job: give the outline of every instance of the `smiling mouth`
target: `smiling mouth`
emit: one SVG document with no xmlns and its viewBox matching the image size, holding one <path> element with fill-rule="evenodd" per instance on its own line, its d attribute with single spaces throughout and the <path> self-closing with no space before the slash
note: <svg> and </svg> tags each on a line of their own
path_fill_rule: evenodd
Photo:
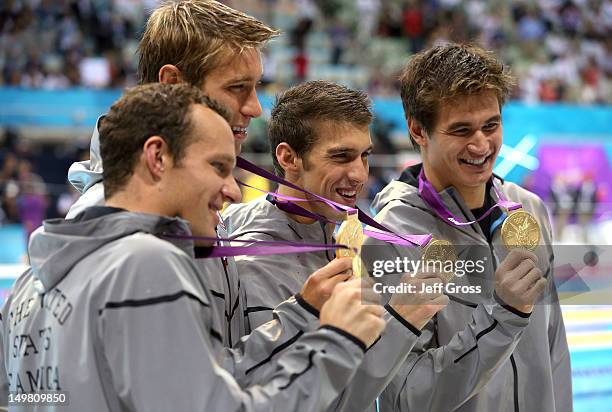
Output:
<svg viewBox="0 0 612 412">
<path fill-rule="evenodd" d="M 336 189 L 336 193 L 337 193 L 344 199 L 349 202 L 353 203 L 355 202 L 357 198 L 358 190 L 356 189 L 349 190 L 343 189 Z"/>
<path fill-rule="evenodd" d="M 234 135 L 236 137 L 245 140 L 248 134 L 247 129 L 246 127 L 242 127 L 234 126 L 231 128 Z"/>
<path fill-rule="evenodd" d="M 459 161 L 463 164 L 476 167 L 481 167 L 488 163 L 493 153 L 488 153 L 487 155 L 477 158 L 460 158 Z"/>
</svg>

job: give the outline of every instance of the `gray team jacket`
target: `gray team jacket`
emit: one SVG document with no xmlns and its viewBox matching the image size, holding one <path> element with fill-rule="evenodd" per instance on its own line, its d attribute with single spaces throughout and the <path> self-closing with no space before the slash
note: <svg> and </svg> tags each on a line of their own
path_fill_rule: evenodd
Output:
<svg viewBox="0 0 612 412">
<path fill-rule="evenodd" d="M 220 326 L 219 330 L 224 346 L 240 349 L 245 373 L 238 371 L 233 375 L 242 386 L 249 385 L 253 380 L 262 379 L 274 370 L 274 365 L 269 362 L 277 352 L 293 342 L 292 338 L 297 334 L 316 329 L 319 325 L 318 317 L 313 315 L 303 300 L 291 298 L 281 303 L 276 312 L 273 321 L 266 325 L 266 333 L 258 333 L 250 337 L 250 343 L 245 345 L 243 337 L 251 332 L 245 325 L 243 314 L 246 307 L 243 293 L 234 258 L 198 259 L 196 263 L 207 278 L 205 283 L 212 297 L 211 306 Z M 99 146 L 99 134 L 96 126 L 92 135 L 90 147 L 90 160 L 74 163 L 69 170 L 68 177 L 71 183 L 82 195 L 72 207 L 66 218 L 72 218 L 89 206 L 104 204 L 103 167 Z M 228 237 L 223 223 L 216 228 L 220 238 Z M 39 230 L 31 237 L 35 240 Z"/>
<path fill-rule="evenodd" d="M 488 294 L 449 294 L 450 304 L 435 316 L 424 329 L 412 353 L 381 397 L 381 411 L 522 411 L 572 411 L 572 398 L 570 360 L 563 321 L 553 279 L 553 262 L 551 229 L 545 207 L 538 197 L 514 184 L 497 179 L 501 190 L 509 200 L 522 203 L 524 209 L 534 215 L 539 222 L 542 230 L 540 245 L 534 252 L 539 257 L 538 265 L 549 281 L 549 290 L 545 292 L 527 320 L 507 306 L 490 305 L 497 297 L 491 296 L 495 269 L 508 252 L 500 238 L 500 225 L 493 225 L 492 240 L 490 244 L 478 224 L 456 228 L 447 224 L 431 211 L 418 194 L 418 176 L 420 165 L 405 170 L 399 181 L 393 181 L 376 196 L 371 208 L 378 211 L 376 220 L 401 233 L 432 233 L 435 238 L 449 240 L 454 244 L 460 257 L 466 258 L 465 254 L 476 248 L 490 264 L 483 279 L 455 278 L 456 283 L 489 285 Z M 452 213 L 467 222 L 475 218 L 453 187 L 440 192 L 442 200 Z M 491 187 L 489 195 L 497 202 L 497 195 Z M 494 218 L 504 218 L 498 210 Z M 405 252 L 396 247 L 398 255 Z"/>
<path fill-rule="evenodd" d="M 351 378 L 362 359 L 365 348 L 361 342 L 346 332 L 330 328 L 304 333 L 296 343 L 277 358 L 274 371 L 266 379 L 248 387 L 241 387 L 231 375 L 241 367 L 242 356 L 237 351 L 223 348 L 218 324 L 211 307 L 214 298 L 206 285 L 207 278 L 193 260 L 193 242 L 182 240 L 172 242 L 156 237 L 163 234 L 190 235 L 189 226 L 182 220 L 103 207 L 88 209 L 74 220 L 53 220 L 45 222 L 45 229 L 32 243 L 29 251 L 32 267 L 18 278 L 2 311 L 1 348 L 3 357 L 2 376 L 8 379 L 10 391 L 30 392 L 63 390 L 68 392 L 69 405 L 60 410 L 75 411 L 99 410 L 180 411 L 216 410 L 221 411 L 323 411 Z"/>
<path fill-rule="evenodd" d="M 225 259 L 206 259 L 198 260 L 198 265 L 202 266 L 204 272 L 210 275 L 207 284 L 214 298 L 213 305 L 222 325 L 221 332 L 225 346 L 232 347 L 240 344 L 240 338 L 246 334 L 246 330 L 242 316 L 235 316 L 243 312 L 244 306 L 241 296 L 241 287 L 235 263 L 233 258 Z M 67 214 L 66 218 L 73 218 L 89 206 L 104 206 L 103 164 L 100 152 L 98 129 L 96 125 L 92 134 L 90 145 L 90 160 L 75 163 L 69 168 L 68 180 L 82 194 Z M 296 321 L 304 317 L 308 317 L 308 322 L 300 322 L 294 325 L 287 323 L 288 333 L 293 333 L 297 330 L 310 330 L 318 326 L 317 319 L 308 316 L 308 312 L 298 307 L 296 311 L 301 311 L 301 316 Z M 221 224 L 217 229 L 219 237 L 226 237 L 227 233 Z M 281 328 L 278 341 L 282 343 L 286 332 Z M 275 347 L 279 343 L 265 342 L 266 347 Z"/>
<path fill-rule="evenodd" d="M 246 306 L 245 316 L 247 325 L 252 330 L 274 318 L 273 307 L 289 297 L 296 295 L 310 275 L 334 259 L 335 255 L 333 251 L 283 255 L 247 256 L 236 257 L 236 262 L 245 294 Z M 387 306 L 386 320 L 387 325 L 379 340 L 368 350 L 362 364 L 351 383 L 330 409 L 348 411 L 375 410 L 374 401 L 391 379 L 405 359 L 416 341 L 420 331 L 406 321 L 391 308 Z M 232 205 L 223 212 L 225 223 L 231 236 L 244 240 L 282 240 L 311 243 L 329 243 L 334 241 L 331 235 L 320 223 L 302 224 L 290 218 L 265 198 L 262 197 L 247 203 Z M 313 313 L 319 315 L 313 307 Z"/>
</svg>

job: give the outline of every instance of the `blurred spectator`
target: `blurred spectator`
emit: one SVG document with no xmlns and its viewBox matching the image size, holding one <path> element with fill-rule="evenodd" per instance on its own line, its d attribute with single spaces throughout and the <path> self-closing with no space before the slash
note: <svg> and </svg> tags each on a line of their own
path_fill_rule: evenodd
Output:
<svg viewBox="0 0 612 412">
<path fill-rule="evenodd" d="M 47 204 L 47 197 L 46 188 L 43 179 L 38 175 L 33 172 L 31 163 L 27 160 L 20 160 L 18 167 L 18 173 L 19 193 L 17 197 L 17 207 L 20 220 L 24 227 L 26 234 L 26 239 L 29 239 L 30 234 L 41 225 L 46 216 Z"/>
<path fill-rule="evenodd" d="M 19 220 L 19 216 L 16 199 L 19 191 L 18 178 L 18 158 L 14 153 L 10 152 L 5 154 L 2 166 L 0 170 L 0 206 L 2 210 L 0 223 L 17 223 Z"/>
<path fill-rule="evenodd" d="M 306 40 L 309 33 L 312 27 L 313 22 L 310 17 L 304 17 L 299 20 L 294 28 L 290 31 L 291 41 L 291 45 L 295 47 L 296 49 L 301 50 L 305 49 L 306 45 Z"/>
<path fill-rule="evenodd" d="M 419 0 L 409 0 L 405 6 L 403 12 L 403 34 L 410 40 L 411 52 L 416 53 L 422 49 L 424 45 L 424 39 L 425 33 L 423 17 L 423 11 Z"/>
<path fill-rule="evenodd" d="M 377 18 L 381 5 L 381 0 L 357 0 L 356 3 L 359 19 L 359 23 L 357 26 L 357 35 L 359 44 L 363 45 L 368 42 L 371 37 L 374 33 L 376 28 Z"/>
<path fill-rule="evenodd" d="M 331 52 L 330 61 L 332 65 L 338 65 L 342 63 L 342 58 L 346 48 L 349 44 L 350 38 L 350 34 L 348 29 L 343 21 L 339 18 L 335 18 L 333 23 L 329 31 L 329 36 L 331 43 Z"/>
<path fill-rule="evenodd" d="M 293 60 L 294 72 L 294 83 L 296 84 L 305 81 L 308 71 L 308 58 L 306 52 L 303 50 L 297 50 L 296 54 Z"/>
<path fill-rule="evenodd" d="M 333 66 L 312 72 L 331 80 L 345 79 L 354 86 L 386 94 L 398 94 L 394 79 L 382 80 L 386 76 L 394 76 L 410 54 L 429 46 L 452 41 L 477 42 L 496 51 L 511 67 L 520 80 L 512 96 L 529 103 L 559 101 L 587 104 L 604 104 L 612 101 L 612 0 L 490 0 L 248 0 L 250 1 L 226 1 L 235 7 L 275 20 L 268 23 L 283 27 L 289 38 L 289 47 L 285 42 L 272 43 L 271 48 L 290 48 L 284 53 L 272 53 L 267 57 L 265 83 L 274 91 L 288 82 L 308 79 L 308 64 Z M 33 88 L 58 89 L 76 86 L 122 88 L 136 83 L 136 46 L 149 10 L 158 4 L 159 0 L 6 0 L 0 3 L 0 85 Z M 315 33 L 328 35 L 329 44 L 308 43 L 309 34 Z M 311 52 L 313 47 L 324 47 L 330 62 L 323 62 Z M 345 68 L 332 67 L 343 62 L 353 63 L 354 76 L 342 72 Z M 283 26 L 285 14 L 291 15 L 288 28 Z M 295 70 L 284 70 L 285 64 Z"/>
</svg>

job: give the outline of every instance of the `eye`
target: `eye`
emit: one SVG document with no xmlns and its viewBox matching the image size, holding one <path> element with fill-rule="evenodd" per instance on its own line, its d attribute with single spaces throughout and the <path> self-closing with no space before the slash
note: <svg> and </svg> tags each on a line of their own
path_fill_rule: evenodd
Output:
<svg viewBox="0 0 612 412">
<path fill-rule="evenodd" d="M 228 176 L 231 172 L 231 168 L 226 164 L 221 162 L 212 162 L 211 164 L 215 169 L 220 176 L 224 177 Z"/>
<path fill-rule="evenodd" d="M 468 128 L 461 128 L 451 131 L 451 134 L 459 136 L 466 136 L 470 134 L 470 129 Z"/>
<path fill-rule="evenodd" d="M 241 92 L 245 90 L 246 89 L 246 85 L 244 84 L 238 84 L 229 86 L 230 91 L 238 92 Z"/>
<path fill-rule="evenodd" d="M 499 125 L 500 124 L 496 122 L 492 122 L 487 124 L 483 127 L 483 130 L 488 131 L 492 131 L 497 129 Z"/>
</svg>

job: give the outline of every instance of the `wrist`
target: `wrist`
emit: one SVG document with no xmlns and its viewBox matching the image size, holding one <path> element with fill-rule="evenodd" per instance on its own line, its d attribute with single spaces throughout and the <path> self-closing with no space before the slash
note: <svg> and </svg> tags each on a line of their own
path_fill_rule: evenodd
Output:
<svg viewBox="0 0 612 412">
<path fill-rule="evenodd" d="M 516 314 L 517 315 L 525 318 L 530 316 L 533 309 L 534 305 L 523 305 L 509 304 L 507 300 L 500 296 L 496 290 L 494 293 L 494 299 L 504 308 Z"/>
<path fill-rule="evenodd" d="M 419 317 L 414 315 L 414 309 L 417 306 L 410 306 L 411 311 L 409 315 L 405 313 L 408 308 L 406 305 L 397 305 L 386 304 L 385 308 L 392 316 L 416 335 L 418 336 L 421 334 L 420 330 L 424 327 L 427 322 L 427 320 L 419 322 Z"/>
</svg>

